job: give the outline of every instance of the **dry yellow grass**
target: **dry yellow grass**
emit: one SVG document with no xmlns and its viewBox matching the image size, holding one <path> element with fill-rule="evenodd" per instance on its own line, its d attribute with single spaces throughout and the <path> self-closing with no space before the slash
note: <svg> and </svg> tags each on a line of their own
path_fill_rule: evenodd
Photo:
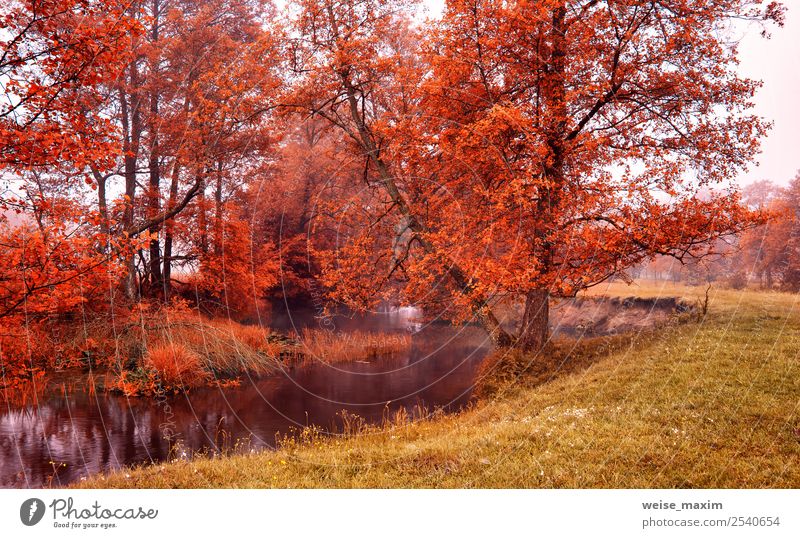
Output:
<svg viewBox="0 0 800 538">
<path fill-rule="evenodd" d="M 164 324 L 151 334 L 151 340 L 147 345 L 179 343 L 189 348 L 200 356 L 207 370 L 217 375 L 234 376 L 246 373 L 261 375 L 273 373 L 279 370 L 280 355 L 284 348 L 280 343 L 270 341 L 270 330 L 255 326 L 246 326 L 229 320 L 187 319 L 179 319 Z"/>
<path fill-rule="evenodd" d="M 300 350 L 305 356 L 306 362 L 319 361 L 329 363 L 373 359 L 379 356 L 387 356 L 401 352 L 409 348 L 411 344 L 411 336 L 406 333 L 378 333 L 359 331 L 340 333 L 317 329 L 304 329 L 299 338 L 301 343 Z"/>
<path fill-rule="evenodd" d="M 385 428 L 366 428 L 344 439 L 307 435 L 307 442 L 291 442 L 279 451 L 212 459 L 202 458 L 137 469 L 83 481 L 82 487 L 443 487 L 708 487 L 800 487 L 800 318 L 797 295 L 711 289 L 709 315 L 699 323 L 678 324 L 631 339 L 630 343 L 548 376 L 500 387 L 494 396 L 461 413 L 414 422 L 399 420 Z M 633 288 L 615 282 L 592 293 L 628 296 L 680 295 L 690 300 L 701 299 L 706 289 L 638 282 Z"/>
<path fill-rule="evenodd" d="M 283 354 L 291 348 L 284 340 L 267 329 L 256 326 L 247 326 L 227 319 L 211 319 L 181 310 L 162 309 L 154 312 L 143 312 L 137 317 L 131 317 L 114 327 L 99 320 L 87 326 L 87 333 L 96 341 L 106 342 L 106 358 L 98 366 L 105 373 L 103 386 L 107 389 L 120 391 L 129 396 L 141 395 L 150 396 L 158 388 L 170 391 L 187 389 L 204 384 L 208 381 L 223 382 L 244 374 L 255 375 L 268 375 L 281 370 Z"/>
<path fill-rule="evenodd" d="M 209 379 L 208 373 L 204 370 L 201 360 L 198 355 L 189 350 L 181 344 L 173 343 L 161 346 L 151 346 L 147 351 L 144 362 L 145 367 L 153 371 L 157 382 L 166 390 L 198 386 L 206 383 Z"/>
</svg>

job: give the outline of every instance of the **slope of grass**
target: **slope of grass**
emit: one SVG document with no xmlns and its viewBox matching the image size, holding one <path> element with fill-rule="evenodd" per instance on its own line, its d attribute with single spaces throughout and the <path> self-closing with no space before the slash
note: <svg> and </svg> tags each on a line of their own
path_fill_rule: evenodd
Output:
<svg viewBox="0 0 800 538">
<path fill-rule="evenodd" d="M 303 441 L 288 441 L 280 451 L 217 458 L 199 458 L 120 472 L 82 482 L 82 487 L 250 487 L 707 487 L 800 487 L 800 316 L 796 295 L 712 290 L 709 313 L 702 322 L 678 324 L 642 335 L 592 361 L 532 383 L 523 379 L 459 414 L 412 422 L 402 417 L 381 428 L 352 428 L 358 433 L 332 439 L 308 433 Z M 594 293 L 627 296 L 680 295 L 690 300 L 702 299 L 705 289 L 644 284 L 631 287 L 616 283 Z"/>
</svg>

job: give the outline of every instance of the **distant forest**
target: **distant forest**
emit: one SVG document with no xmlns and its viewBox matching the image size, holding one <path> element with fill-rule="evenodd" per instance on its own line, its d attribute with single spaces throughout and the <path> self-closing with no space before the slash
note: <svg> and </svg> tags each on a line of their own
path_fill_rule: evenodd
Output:
<svg viewBox="0 0 800 538">
<path fill-rule="evenodd" d="M 671 257 L 659 256 L 633 271 L 633 275 L 645 278 L 664 279 L 698 284 L 712 282 L 736 289 L 755 287 L 796 292 L 800 290 L 800 172 L 787 186 L 782 187 L 768 180 L 754 182 L 743 189 L 742 197 L 745 204 L 755 210 L 763 210 L 771 214 L 772 219 L 765 224 L 748 230 L 742 234 L 717 243 L 717 256 L 682 264 Z"/>
</svg>

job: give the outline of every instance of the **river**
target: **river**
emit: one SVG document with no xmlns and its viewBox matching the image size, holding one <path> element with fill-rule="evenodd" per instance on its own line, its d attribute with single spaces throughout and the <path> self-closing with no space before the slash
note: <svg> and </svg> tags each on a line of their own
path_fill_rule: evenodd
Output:
<svg viewBox="0 0 800 538">
<path fill-rule="evenodd" d="M 0 412 L 0 487 L 59 487 L 96 473 L 131 465 L 156 463 L 196 452 L 263 450 L 275 447 L 276 438 L 311 424 L 333 434 L 342 430 L 342 411 L 361 416 L 366 422 L 375 423 L 403 408 L 412 413 L 421 408 L 455 411 L 469 403 L 476 368 L 490 347 L 478 329 L 437 325 L 421 326 L 415 309 L 405 308 L 356 317 L 340 315 L 326 320 L 338 330 L 412 331 L 412 345 L 407 352 L 366 362 L 348 362 L 331 365 L 317 363 L 285 370 L 278 375 L 260 378 L 243 378 L 240 386 L 228 388 L 205 388 L 160 400 L 84 390 L 81 374 L 63 373 L 63 380 L 72 390 L 50 392 L 33 405 L 21 406 L 6 405 Z M 320 321 L 308 314 L 276 317 L 272 325 L 281 328 L 306 326 Z"/>
</svg>

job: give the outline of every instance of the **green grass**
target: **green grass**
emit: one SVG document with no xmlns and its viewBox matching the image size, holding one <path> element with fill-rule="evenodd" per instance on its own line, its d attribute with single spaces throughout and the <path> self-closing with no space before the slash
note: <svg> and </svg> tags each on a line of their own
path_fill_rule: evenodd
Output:
<svg viewBox="0 0 800 538">
<path fill-rule="evenodd" d="M 123 471 L 81 482 L 82 487 L 172 488 L 357 487 L 547 487 L 570 488 L 607 487 L 800 488 L 800 313 L 796 295 L 712 290 L 709 314 L 703 322 L 678 324 L 645 334 L 591 360 L 576 358 L 579 367 L 557 372 L 544 381 L 541 375 L 525 378 L 459 414 L 412 422 L 402 418 L 382 428 L 355 428 L 359 432 L 343 438 L 328 438 L 309 434 L 304 442 L 288 442 L 281 450 L 221 458 L 203 458 Z M 692 301 L 703 296 L 705 288 L 671 287 L 664 289 L 653 283 L 628 287 L 616 283 L 595 293 L 629 296 L 681 295 Z"/>
</svg>

